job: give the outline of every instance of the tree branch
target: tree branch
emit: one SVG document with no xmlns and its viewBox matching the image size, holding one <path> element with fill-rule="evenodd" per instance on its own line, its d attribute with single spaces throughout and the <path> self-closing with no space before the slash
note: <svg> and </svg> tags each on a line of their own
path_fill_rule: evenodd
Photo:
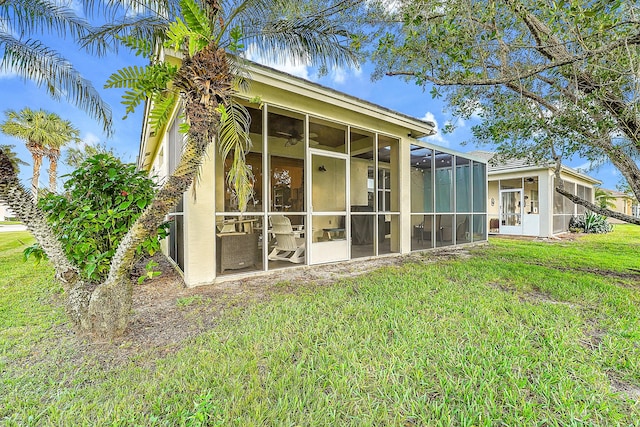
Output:
<svg viewBox="0 0 640 427">
<path fill-rule="evenodd" d="M 551 147 L 556 165 L 554 170 L 554 174 L 556 179 L 556 184 L 555 191 L 572 201 L 575 204 L 583 206 L 593 212 L 612 218 L 618 219 L 625 222 L 633 224 L 640 225 L 640 218 L 630 216 L 625 214 L 601 207 L 591 202 L 577 196 L 564 189 L 564 182 L 561 176 L 561 170 L 562 166 L 561 157 L 555 153 L 555 150 L 552 145 Z"/>
<path fill-rule="evenodd" d="M 620 39 L 594 50 L 588 51 L 581 55 L 572 55 L 564 47 L 562 43 L 542 45 L 537 48 L 543 55 L 552 61 L 552 62 L 523 70 L 516 75 L 510 75 L 498 78 L 484 78 L 476 79 L 470 78 L 448 79 L 444 79 L 412 71 L 392 71 L 385 73 L 388 76 L 418 76 L 434 84 L 441 86 L 492 86 L 505 84 L 528 78 L 546 71 L 567 65 L 576 63 L 608 52 L 622 46 L 629 44 L 633 45 L 640 44 L 640 31 L 632 36 L 626 38 Z M 547 56 L 549 51 L 553 51 L 556 56 L 552 57 Z M 556 52 L 562 47 L 561 53 Z"/>
</svg>

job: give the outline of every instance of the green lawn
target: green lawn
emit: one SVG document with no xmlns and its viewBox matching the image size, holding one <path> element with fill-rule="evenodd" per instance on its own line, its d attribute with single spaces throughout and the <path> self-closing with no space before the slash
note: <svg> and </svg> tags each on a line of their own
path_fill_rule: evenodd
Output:
<svg viewBox="0 0 640 427">
<path fill-rule="evenodd" d="M 640 425 L 640 226 L 617 226 L 612 234 L 556 242 L 492 239 L 489 246 L 473 248 L 469 257 L 431 263 L 414 263 L 339 282 L 324 288 L 299 286 L 301 291 L 228 312 L 216 327 L 166 357 L 144 355 L 126 364 L 108 367 L 83 354 L 83 347 L 68 331 L 60 304 L 60 287 L 54 283 L 50 267 L 21 263 L 19 238 L 26 242 L 26 233 L 0 233 L 0 425 L 108 425 L 369 426 L 590 425 Z"/>
</svg>

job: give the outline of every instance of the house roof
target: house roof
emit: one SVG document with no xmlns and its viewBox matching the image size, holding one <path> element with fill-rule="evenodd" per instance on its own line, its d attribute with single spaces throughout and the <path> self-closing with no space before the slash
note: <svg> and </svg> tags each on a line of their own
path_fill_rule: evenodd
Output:
<svg viewBox="0 0 640 427">
<path fill-rule="evenodd" d="M 616 198 L 631 198 L 634 197 L 626 193 L 615 190 L 608 189 L 602 188 L 602 190 L 606 192 L 612 196 Z"/>
<path fill-rule="evenodd" d="M 477 150 L 469 153 L 486 160 L 488 165 L 488 175 L 495 175 L 497 174 L 530 171 L 544 169 L 555 169 L 555 162 L 551 161 L 542 164 L 534 162 L 528 159 L 517 158 L 507 159 L 499 163 L 496 163 L 491 161 L 497 153 L 489 151 Z M 563 165 L 562 172 L 582 179 L 593 184 L 600 184 L 600 181 L 573 168 Z"/>
<path fill-rule="evenodd" d="M 370 102 L 304 79 L 248 60 L 250 80 L 284 90 L 341 108 L 348 109 L 404 128 L 409 136 L 416 139 L 436 134 L 434 122 L 419 119 Z M 139 167 L 144 168 L 145 162 L 158 146 L 154 141 L 158 136 L 151 135 L 146 120 L 143 124 L 138 162 Z M 160 54 L 174 61 L 180 61 L 179 54 L 165 50 Z M 145 118 L 148 114 L 150 105 L 147 100 L 145 107 Z"/>
<path fill-rule="evenodd" d="M 320 101 L 331 103 L 339 107 L 355 110 L 372 116 L 376 116 L 387 121 L 411 129 L 411 138 L 419 138 L 436 134 L 434 122 L 420 119 L 379 105 L 345 93 L 273 68 L 249 61 L 250 66 L 249 71 L 252 80 L 266 84 L 280 87 L 285 90 Z"/>
</svg>

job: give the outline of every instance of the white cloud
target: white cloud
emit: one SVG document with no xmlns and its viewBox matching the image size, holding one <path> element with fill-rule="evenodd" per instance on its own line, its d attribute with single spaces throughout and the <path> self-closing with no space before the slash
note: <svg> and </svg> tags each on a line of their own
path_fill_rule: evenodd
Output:
<svg viewBox="0 0 640 427">
<path fill-rule="evenodd" d="M 294 62 L 289 58 L 277 57 L 279 58 L 266 58 L 259 50 L 255 44 L 250 44 L 244 54 L 245 58 L 263 65 L 309 80 L 311 80 L 309 71 L 310 65 L 310 61 L 305 61 L 301 63 Z"/>
<path fill-rule="evenodd" d="M 352 76 L 358 79 L 362 76 L 362 68 L 359 67 L 357 68 L 345 70 L 345 69 L 341 67 L 337 67 L 332 69 L 329 76 L 333 82 L 333 83 L 338 84 L 342 84 L 346 83 L 348 78 Z"/>
<path fill-rule="evenodd" d="M 57 5 L 66 7 L 72 10 L 79 16 L 82 17 L 84 16 L 84 12 L 82 2 L 78 0 L 56 0 L 55 2 Z"/>
<path fill-rule="evenodd" d="M 592 165 L 591 162 L 585 162 L 575 167 L 575 169 L 579 171 L 586 172 L 592 169 Z"/>
<path fill-rule="evenodd" d="M 450 145 L 449 141 L 445 140 L 440 130 L 439 131 L 439 126 L 434 114 L 430 112 L 426 112 L 424 116 L 420 120 L 428 121 L 434 123 L 434 127 L 436 134 L 432 136 L 426 137 L 427 141 L 432 143 L 446 147 Z"/>
<path fill-rule="evenodd" d="M 251 44 L 244 53 L 244 57 L 249 60 L 287 73 L 307 80 L 314 81 L 318 81 L 318 76 L 314 75 L 314 71 L 311 65 L 311 61 L 296 62 L 284 55 L 279 55 L 275 57 L 270 57 L 265 55 L 259 50 L 255 44 Z M 334 84 L 345 84 L 350 76 L 360 78 L 363 72 L 362 68 L 345 69 L 341 67 L 336 67 L 330 69 L 326 77 L 331 80 Z"/>
<path fill-rule="evenodd" d="M 19 75 L 13 71 L 8 69 L 0 69 L 0 79 L 9 79 L 14 77 L 18 77 Z"/>
<path fill-rule="evenodd" d="M 101 139 L 96 135 L 90 132 L 88 132 L 82 139 L 82 143 L 85 145 L 89 145 L 94 146 L 100 143 Z"/>
<path fill-rule="evenodd" d="M 345 82 L 346 78 L 346 73 L 344 69 L 340 67 L 337 67 L 331 71 L 331 77 L 334 83 L 341 84 Z"/>
<path fill-rule="evenodd" d="M 386 11 L 388 13 L 392 14 L 398 12 L 401 6 L 401 0 L 381 0 L 382 5 Z"/>
</svg>

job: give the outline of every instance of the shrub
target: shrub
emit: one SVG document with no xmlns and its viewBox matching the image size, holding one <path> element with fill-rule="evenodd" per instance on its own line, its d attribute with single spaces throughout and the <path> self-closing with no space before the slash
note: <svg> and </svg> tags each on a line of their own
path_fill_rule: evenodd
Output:
<svg viewBox="0 0 640 427">
<path fill-rule="evenodd" d="M 48 194 L 41 198 L 38 203 L 54 231 L 60 238 L 67 256 L 80 270 L 85 279 L 94 282 L 100 282 L 106 279 L 112 258 L 121 240 L 154 196 L 155 192 L 154 182 L 142 172 L 137 171 L 135 165 L 123 163 L 118 159 L 109 154 L 98 154 L 86 160 L 71 174 L 64 185 L 65 191 L 64 195 Z M 168 234 L 168 224 L 164 224 L 155 235 L 143 242 L 138 249 L 139 256 L 153 255 L 159 248 L 160 240 Z M 24 251 L 25 258 L 32 254 L 38 258 L 37 248 L 31 247 Z"/>
<path fill-rule="evenodd" d="M 572 230 L 579 229 L 587 233 L 599 233 L 597 234 L 612 232 L 613 226 L 607 221 L 607 217 L 590 211 L 585 211 L 584 214 L 577 217 L 572 217 L 569 224 L 569 229 Z"/>
</svg>

